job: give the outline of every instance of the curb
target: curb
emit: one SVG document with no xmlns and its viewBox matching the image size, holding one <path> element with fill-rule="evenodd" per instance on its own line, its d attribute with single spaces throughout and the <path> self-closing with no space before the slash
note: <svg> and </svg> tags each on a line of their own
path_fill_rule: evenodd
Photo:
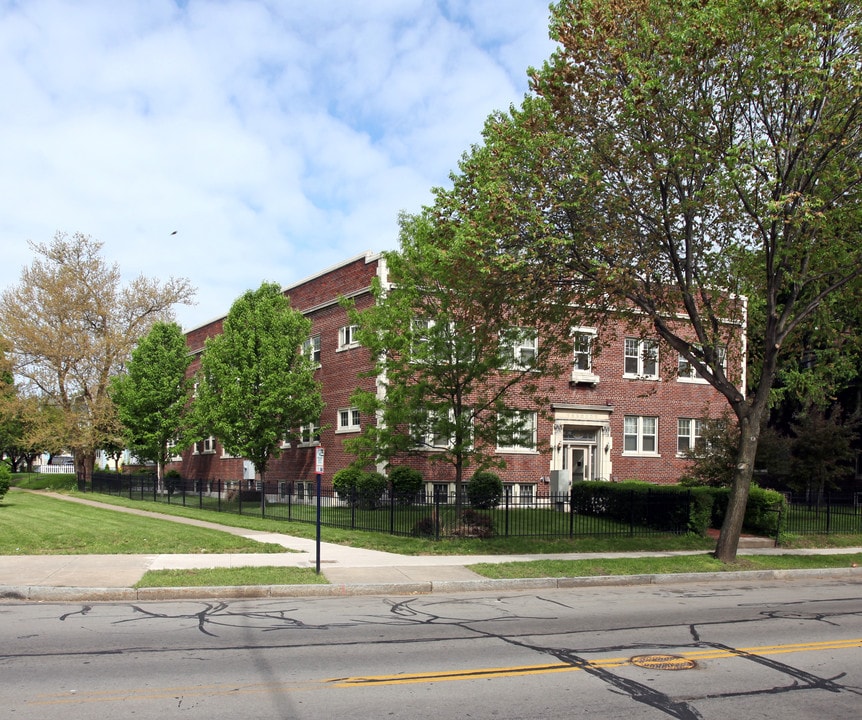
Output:
<svg viewBox="0 0 862 720">
<path fill-rule="evenodd" d="M 731 571 L 720 573 L 693 573 L 553 578 L 492 579 L 344 585 L 328 584 L 143 588 L 101 588 L 36 586 L 26 587 L 0 586 L 0 601 L 22 601 L 51 602 L 84 601 L 101 602 L 218 599 L 247 599 L 301 597 L 337 597 L 379 595 L 417 595 L 439 593 L 455 593 L 549 589 L 567 589 L 612 586 L 633 586 L 725 581 L 769 581 L 810 578 L 862 578 L 862 567 L 856 568 L 823 568 L 792 570 Z"/>
</svg>

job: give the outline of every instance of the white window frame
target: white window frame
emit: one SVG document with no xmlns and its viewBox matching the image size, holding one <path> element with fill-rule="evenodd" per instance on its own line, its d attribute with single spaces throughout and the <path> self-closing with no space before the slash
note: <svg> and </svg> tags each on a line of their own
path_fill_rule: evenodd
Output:
<svg viewBox="0 0 862 720">
<path fill-rule="evenodd" d="M 359 409 L 355 407 L 341 408 L 337 410 L 337 422 L 336 433 L 352 433 L 361 431 L 361 414 Z"/>
<path fill-rule="evenodd" d="M 418 433 L 413 436 L 417 438 L 417 449 L 422 451 L 435 452 L 448 450 L 454 447 L 454 438 L 451 436 L 447 438 L 430 433 L 426 433 L 419 435 Z M 454 413 L 450 408 L 448 412 L 450 420 L 454 423 Z M 471 437 L 470 444 L 472 444 L 472 422 L 471 425 Z M 464 411 L 469 413 L 469 410 Z"/>
<path fill-rule="evenodd" d="M 317 367 L 321 367 L 321 337 L 319 333 L 308 338 L 303 344 L 302 350 L 303 354 L 311 360 Z"/>
<path fill-rule="evenodd" d="M 167 441 L 167 449 L 170 454 L 170 461 L 174 462 L 178 462 L 182 461 L 182 456 L 181 451 L 177 453 L 179 438 L 175 437 Z"/>
<path fill-rule="evenodd" d="M 355 335 L 359 328 L 358 325 L 349 325 L 339 328 L 339 335 L 337 351 L 341 351 L 359 347 L 359 342 L 355 339 Z"/>
<path fill-rule="evenodd" d="M 598 384 L 599 376 L 593 371 L 594 350 L 597 337 L 597 332 L 595 328 L 577 327 L 571 330 L 573 354 L 571 382 L 580 383 Z M 586 364 L 586 368 L 578 366 Z M 587 348 L 582 347 L 584 342 Z"/>
<path fill-rule="evenodd" d="M 538 333 L 535 329 L 522 327 L 509 329 L 510 336 L 501 338 L 501 353 L 504 357 L 506 368 L 516 370 L 527 370 L 533 365 L 538 353 Z M 525 352 L 528 352 L 528 360 L 525 361 Z"/>
<path fill-rule="evenodd" d="M 517 492 L 517 497 L 516 504 L 523 505 L 532 506 L 535 502 L 537 494 L 537 486 L 533 483 L 518 483 L 515 485 Z"/>
<path fill-rule="evenodd" d="M 701 419 L 695 418 L 685 418 L 679 417 L 677 425 L 677 454 L 681 456 L 687 452 L 702 447 L 704 441 L 702 437 L 703 423 Z M 684 443 L 687 447 L 682 447 Z"/>
<path fill-rule="evenodd" d="M 708 380 L 702 376 L 691 362 L 680 353 L 678 357 L 677 382 L 707 384 Z M 727 355 L 725 347 L 720 346 L 716 349 L 720 356 L 722 369 L 726 374 L 727 364 Z"/>
<path fill-rule="evenodd" d="M 659 457 L 658 448 L 659 417 L 655 416 L 626 415 L 624 419 L 623 444 L 623 455 L 634 455 Z M 634 447 L 630 447 L 632 438 L 634 438 Z"/>
<path fill-rule="evenodd" d="M 537 453 L 537 426 L 538 422 L 537 411 L 512 411 L 512 415 L 520 422 L 525 422 L 522 432 L 523 436 L 529 436 L 528 444 L 521 443 L 505 444 L 501 444 L 499 435 L 498 435 L 496 451 L 502 453 Z M 505 416 L 498 415 L 498 426 L 504 427 L 507 422 Z M 516 440 L 513 436 L 512 440 Z"/>
<path fill-rule="evenodd" d="M 299 446 L 314 446 L 320 444 L 320 423 L 312 423 L 310 424 L 301 425 L 299 429 Z"/>
<path fill-rule="evenodd" d="M 216 451 L 216 440 L 214 436 L 211 435 L 199 441 L 194 444 L 193 454 L 214 454 Z"/>
<path fill-rule="evenodd" d="M 659 379 L 659 359 L 658 344 L 656 340 L 628 337 L 624 338 L 624 378 L 639 379 Z"/>
</svg>

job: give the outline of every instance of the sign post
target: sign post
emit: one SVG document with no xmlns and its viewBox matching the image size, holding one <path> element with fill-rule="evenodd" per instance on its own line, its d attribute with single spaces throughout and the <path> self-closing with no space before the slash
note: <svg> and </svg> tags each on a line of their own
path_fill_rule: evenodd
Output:
<svg viewBox="0 0 862 720">
<path fill-rule="evenodd" d="M 320 445 L 316 450 L 316 461 L 315 465 L 316 477 L 316 492 L 317 496 L 316 519 L 316 574 L 320 574 L 321 555 L 320 551 L 321 547 L 321 498 L 322 476 L 324 469 L 324 448 Z"/>
</svg>

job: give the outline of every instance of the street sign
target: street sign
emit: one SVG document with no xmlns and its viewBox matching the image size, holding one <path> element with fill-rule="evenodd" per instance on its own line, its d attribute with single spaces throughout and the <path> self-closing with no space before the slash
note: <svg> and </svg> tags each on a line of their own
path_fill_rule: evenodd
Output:
<svg viewBox="0 0 862 720">
<path fill-rule="evenodd" d="M 324 473 L 324 447 L 317 447 L 316 452 L 316 473 Z"/>
</svg>

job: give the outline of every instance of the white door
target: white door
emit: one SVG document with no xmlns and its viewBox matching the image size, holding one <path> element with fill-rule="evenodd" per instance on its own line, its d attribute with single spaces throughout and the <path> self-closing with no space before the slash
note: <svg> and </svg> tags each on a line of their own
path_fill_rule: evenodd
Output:
<svg viewBox="0 0 862 720">
<path fill-rule="evenodd" d="M 592 477 L 590 466 L 591 455 L 589 447 L 578 445 L 569 445 L 564 448 L 563 459 L 563 469 L 570 471 L 570 475 L 572 483 L 583 481 Z"/>
</svg>

